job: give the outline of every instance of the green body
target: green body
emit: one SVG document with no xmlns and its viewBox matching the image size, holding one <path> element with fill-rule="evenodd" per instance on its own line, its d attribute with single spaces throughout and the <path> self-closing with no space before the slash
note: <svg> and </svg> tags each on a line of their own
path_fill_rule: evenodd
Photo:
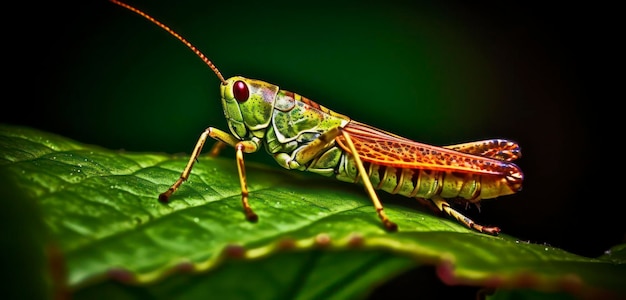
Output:
<svg viewBox="0 0 626 300">
<path fill-rule="evenodd" d="M 272 155 L 279 165 L 287 169 L 313 172 L 327 176 L 335 176 L 338 180 L 356 183 L 361 182 L 354 157 L 336 144 L 334 136 L 321 143 L 319 138 L 335 129 L 344 127 L 351 122 L 350 118 L 332 111 L 304 97 L 292 92 L 281 90 L 276 86 L 262 81 L 238 77 L 229 78 L 222 86 L 221 91 L 225 115 L 232 134 L 239 140 L 253 142 L 259 149 L 262 144 L 268 153 Z M 429 199 L 435 196 L 446 198 L 458 198 L 473 202 L 511 193 L 505 179 L 498 176 L 489 176 L 456 172 L 401 168 L 365 163 L 366 169 L 373 187 L 390 193 L 403 195 L 408 197 Z M 244 82 L 248 87 L 250 96 L 247 101 L 238 102 L 232 92 L 233 84 L 239 81 Z M 311 148 L 312 142 L 320 145 Z"/>
<path fill-rule="evenodd" d="M 219 141 L 210 153 L 215 156 L 224 144 L 235 147 L 244 213 L 249 221 L 257 221 L 258 217 L 249 205 L 243 153 L 257 152 L 263 146 L 283 168 L 319 173 L 326 176 L 333 176 L 342 181 L 363 183 L 386 230 L 397 231 L 397 225 L 386 216 L 374 188 L 419 199 L 423 198 L 430 199 L 435 206 L 469 227 L 481 232 L 496 234 L 500 231 L 498 227 L 487 227 L 477 224 L 452 208 L 444 198 L 458 198 L 473 202 L 513 193 L 520 189 L 523 176 L 518 167 L 507 162 L 521 155 L 518 144 L 504 140 L 492 140 L 442 147 L 437 147 L 416 143 L 412 141 L 351 120 L 295 93 L 281 90 L 276 85 L 237 76 L 226 80 L 209 59 L 184 38 L 163 24 L 138 9 L 116 0 L 111 1 L 140 15 L 160 27 L 185 44 L 208 65 L 222 82 L 220 88 L 224 113 L 231 134 L 213 127 L 207 128 L 201 135 L 183 172 L 170 188 L 159 195 L 159 201 L 167 203 L 172 195 L 189 176 L 206 140 L 210 137 Z M 359 151 L 352 139 L 366 136 L 364 140 L 359 141 Z"/>
</svg>

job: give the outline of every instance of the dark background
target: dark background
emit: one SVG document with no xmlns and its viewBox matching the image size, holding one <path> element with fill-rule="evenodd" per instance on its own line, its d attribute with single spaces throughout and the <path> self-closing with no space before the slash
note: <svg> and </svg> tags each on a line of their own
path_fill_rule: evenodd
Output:
<svg viewBox="0 0 626 300">
<path fill-rule="evenodd" d="M 135 1 L 129 2 L 173 28 L 203 51 L 227 77 L 239 75 L 271 82 L 360 121 L 428 144 L 441 145 L 498 137 L 516 140 L 523 148 L 523 158 L 517 162 L 527 176 L 522 192 L 483 203 L 481 214 L 472 208 L 466 213 L 480 223 L 497 224 L 503 231 L 524 241 L 543 243 L 585 256 L 597 257 L 614 245 L 623 242 L 626 231 L 619 208 L 623 198 L 619 106 L 624 93 L 617 89 L 623 66 L 617 43 L 623 36 L 616 26 L 612 7 L 592 7 L 570 3 L 566 5 L 498 2 L 465 3 L 359 2 L 344 3 L 325 1 L 289 5 L 264 1 L 158 1 Z M 226 129 L 219 99 L 218 79 L 196 56 L 168 34 L 137 15 L 106 1 L 83 1 L 79 4 L 68 2 L 45 2 L 5 8 L 5 14 L 15 14 L 17 22 L 5 24 L 4 48 L 6 92 L 0 122 L 30 126 L 108 148 L 147 152 L 190 153 L 201 131 L 209 126 Z M 246 159 L 271 162 L 262 152 Z"/>
</svg>

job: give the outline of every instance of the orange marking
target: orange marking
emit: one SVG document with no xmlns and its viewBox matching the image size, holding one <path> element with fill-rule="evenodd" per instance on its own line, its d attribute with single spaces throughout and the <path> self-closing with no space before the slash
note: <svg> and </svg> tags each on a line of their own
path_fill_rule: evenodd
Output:
<svg viewBox="0 0 626 300">
<path fill-rule="evenodd" d="M 452 171 L 476 174 L 504 176 L 514 173 L 521 174 L 521 170 L 513 163 L 487 157 L 465 153 L 449 149 L 416 142 L 405 138 L 370 126 L 356 121 L 350 121 L 343 129 L 352 139 L 356 150 L 363 161 L 381 165 L 412 169 L 426 169 L 438 171 Z M 339 146 L 351 154 L 350 150 L 345 144 L 345 139 L 340 135 L 336 140 Z"/>
</svg>

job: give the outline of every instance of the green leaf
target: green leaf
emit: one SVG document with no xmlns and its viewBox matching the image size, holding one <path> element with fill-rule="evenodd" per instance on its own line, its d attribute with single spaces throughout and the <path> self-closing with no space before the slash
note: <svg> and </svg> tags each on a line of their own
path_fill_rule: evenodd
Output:
<svg viewBox="0 0 626 300">
<path fill-rule="evenodd" d="M 33 214 L 31 218 L 40 218 L 50 236 L 50 243 L 59 248 L 66 272 L 69 291 L 79 298 L 103 297 L 143 298 L 192 298 L 209 293 L 218 293 L 235 298 L 343 298 L 366 297 L 373 288 L 409 269 L 425 265 L 434 266 L 440 279 L 447 284 L 499 288 L 498 296 L 506 295 L 507 289 L 520 294 L 557 293 L 585 298 L 625 296 L 626 256 L 623 244 L 600 258 L 585 258 L 553 247 L 523 242 L 505 234 L 495 237 L 471 231 L 451 219 L 407 206 L 407 201 L 385 202 L 386 213 L 401 228 L 396 234 L 384 231 L 366 194 L 360 188 L 324 178 L 251 163 L 246 164 L 251 204 L 259 217 L 258 223 L 249 223 L 243 216 L 238 173 L 233 159 L 201 157 L 190 177 L 173 196 L 169 204 L 160 204 L 156 197 L 177 179 L 189 158 L 155 153 L 131 153 L 82 144 L 56 135 L 22 127 L 0 125 L 0 173 L 13 179 L 15 189 L 24 197 L 3 197 L 2 202 L 29 199 L 39 206 L 40 216 Z M 53 284 L 63 272 L 53 269 L 50 272 Z"/>
</svg>

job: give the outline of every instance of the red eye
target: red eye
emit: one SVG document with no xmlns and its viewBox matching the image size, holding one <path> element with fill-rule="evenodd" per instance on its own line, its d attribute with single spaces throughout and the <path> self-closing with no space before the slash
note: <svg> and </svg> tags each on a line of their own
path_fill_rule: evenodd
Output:
<svg viewBox="0 0 626 300">
<path fill-rule="evenodd" d="M 248 100 L 249 95 L 249 91 L 247 85 L 242 81 L 236 81 L 233 86 L 233 94 L 236 100 L 240 103 L 242 103 Z"/>
</svg>

